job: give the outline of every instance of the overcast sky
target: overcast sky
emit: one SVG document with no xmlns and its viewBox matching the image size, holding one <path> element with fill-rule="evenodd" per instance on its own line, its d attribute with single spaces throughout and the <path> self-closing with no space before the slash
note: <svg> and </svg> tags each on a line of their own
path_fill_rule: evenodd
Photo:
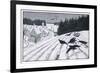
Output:
<svg viewBox="0 0 100 73">
<path fill-rule="evenodd" d="M 28 12 L 24 11 L 23 13 L 23 17 L 26 18 L 28 18 L 32 20 L 38 19 L 45 20 L 47 24 L 48 23 L 60 22 L 61 20 L 64 21 L 66 17 L 67 20 L 68 19 L 73 18 L 77 18 L 81 16 L 86 16 L 86 14 L 75 14 L 61 13 L 53 13 L 39 12 Z"/>
</svg>

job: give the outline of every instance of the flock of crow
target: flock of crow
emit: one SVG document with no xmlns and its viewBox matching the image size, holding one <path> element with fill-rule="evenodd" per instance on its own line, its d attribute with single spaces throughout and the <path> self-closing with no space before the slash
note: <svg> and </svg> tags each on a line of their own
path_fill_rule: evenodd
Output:
<svg viewBox="0 0 100 73">
<path fill-rule="evenodd" d="M 82 40 L 76 40 L 76 38 L 74 36 L 73 39 L 72 37 L 68 43 L 63 40 L 58 39 L 61 45 L 62 43 L 62 45 L 65 44 L 69 46 L 69 48 L 67 48 L 66 54 L 68 54 L 72 49 L 73 51 L 80 47 L 82 46 L 76 44 L 74 43 L 78 42 L 86 46 L 87 42 Z M 69 36 L 71 34 L 66 35 Z M 72 44 L 74 45 L 69 45 Z M 77 37 L 79 37 L 78 35 Z"/>
<path fill-rule="evenodd" d="M 43 42 L 45 43 L 40 42 L 39 46 L 38 44 L 37 47 L 32 46 L 27 49 L 24 50 L 24 61 L 42 60 L 46 61 L 44 60 L 53 60 L 68 59 L 74 59 L 87 58 L 85 59 L 89 58 L 88 49 L 88 42 L 86 37 L 87 37 L 87 36 L 84 38 L 83 38 L 84 36 L 83 35 L 88 33 L 85 32 L 74 32 L 70 33 L 67 33 L 63 35 L 59 36 L 49 40 L 50 41 Z M 57 43 L 54 43 L 55 42 Z M 47 43 L 49 44 L 46 44 Z"/>
</svg>

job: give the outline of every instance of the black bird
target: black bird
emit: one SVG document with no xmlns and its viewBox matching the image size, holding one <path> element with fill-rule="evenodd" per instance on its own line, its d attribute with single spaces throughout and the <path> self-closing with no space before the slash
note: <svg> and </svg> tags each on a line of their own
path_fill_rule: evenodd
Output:
<svg viewBox="0 0 100 73">
<path fill-rule="evenodd" d="M 61 44 L 67 44 L 65 41 L 58 39 Z"/>
<path fill-rule="evenodd" d="M 88 47 L 86 44 L 88 43 L 85 41 L 78 41 L 81 43 L 86 46 L 87 49 Z"/>
<path fill-rule="evenodd" d="M 77 45 L 71 45 L 73 46 L 69 45 L 69 48 L 66 53 L 67 53 L 71 50 L 73 50 L 78 49 L 76 48 L 81 46 Z"/>
<path fill-rule="evenodd" d="M 80 41 L 82 40 L 78 41 L 83 44 L 87 44 L 87 42 L 85 41 Z"/>
<path fill-rule="evenodd" d="M 67 43 L 75 43 L 76 39 L 77 38 L 74 38 L 70 39 L 71 40 Z"/>
</svg>

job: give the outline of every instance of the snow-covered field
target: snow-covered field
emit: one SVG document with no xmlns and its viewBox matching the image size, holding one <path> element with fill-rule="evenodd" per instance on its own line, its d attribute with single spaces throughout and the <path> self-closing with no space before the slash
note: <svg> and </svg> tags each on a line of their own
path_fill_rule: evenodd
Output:
<svg viewBox="0 0 100 73">
<path fill-rule="evenodd" d="M 35 44 L 33 39 L 33 41 L 29 41 L 29 38 L 27 38 L 31 36 L 28 34 L 26 35 L 28 36 L 24 35 L 27 37 L 23 37 L 25 38 L 24 43 L 24 49 L 23 60 L 24 62 L 39 61 L 44 61 L 59 60 L 65 60 L 80 59 L 88 59 L 89 57 L 89 48 L 88 43 L 89 45 L 88 36 L 89 31 L 81 31 L 68 33 L 58 36 L 54 36 L 54 34 L 50 31 L 46 31 L 48 29 L 44 29 L 46 30 L 44 31 L 50 34 L 47 34 L 45 33 L 46 37 L 45 35 L 43 39 L 43 37 L 36 43 Z M 61 44 L 59 40 L 61 40 L 67 43 L 64 44 Z M 78 47 L 74 47 L 72 48 L 70 47 L 74 45 L 78 45 Z M 31 31 L 27 31 L 29 32 L 27 33 L 32 33 L 31 30 L 32 26 L 30 29 Z M 74 39 L 74 41 L 70 41 L 73 39 Z M 72 49 L 69 51 L 67 50 Z M 35 32 L 33 33 L 34 34 L 35 34 Z M 52 33 L 52 37 L 51 35 Z"/>
</svg>

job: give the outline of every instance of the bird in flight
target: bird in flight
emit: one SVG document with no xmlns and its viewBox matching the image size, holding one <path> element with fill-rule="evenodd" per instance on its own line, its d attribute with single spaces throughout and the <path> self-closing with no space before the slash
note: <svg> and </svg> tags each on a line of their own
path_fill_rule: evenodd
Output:
<svg viewBox="0 0 100 73">
<path fill-rule="evenodd" d="M 69 45 L 69 48 L 66 53 L 67 53 L 71 50 L 75 50 L 79 47 L 81 46 L 78 45 Z"/>
<path fill-rule="evenodd" d="M 76 39 L 77 38 L 74 38 L 70 39 L 71 40 L 67 43 L 75 43 Z"/>
<path fill-rule="evenodd" d="M 87 46 L 88 48 L 87 43 L 86 41 L 79 40 L 79 42 L 86 46 L 86 48 Z"/>
<path fill-rule="evenodd" d="M 78 41 L 83 44 L 87 44 L 87 42 L 85 41 L 80 41 L 82 40 Z"/>
<path fill-rule="evenodd" d="M 58 39 L 61 45 L 62 44 L 67 44 L 65 41 Z"/>
</svg>

